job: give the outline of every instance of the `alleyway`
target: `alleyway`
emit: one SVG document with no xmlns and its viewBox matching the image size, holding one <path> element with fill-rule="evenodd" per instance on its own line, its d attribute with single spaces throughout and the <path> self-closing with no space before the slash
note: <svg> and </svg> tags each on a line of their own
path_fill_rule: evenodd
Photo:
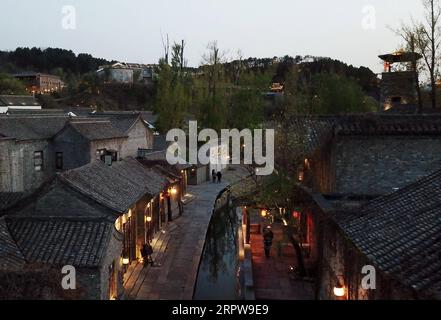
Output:
<svg viewBox="0 0 441 320">
<path fill-rule="evenodd" d="M 153 241 L 155 265 L 142 268 L 141 264 L 132 264 L 125 276 L 125 290 L 127 299 L 139 299 L 143 300 L 158 299 L 172 300 L 177 299 L 192 299 L 194 287 L 196 282 L 199 264 L 204 245 L 207 230 L 217 195 L 229 184 L 224 182 L 220 184 L 207 183 L 197 186 L 188 186 L 188 192 L 196 198 L 185 206 L 183 216 L 170 223 L 165 231 L 157 236 Z"/>
<path fill-rule="evenodd" d="M 253 274 L 255 294 L 257 300 L 312 300 L 314 296 L 312 286 L 309 282 L 290 280 L 290 266 L 296 266 L 296 259 L 294 250 L 291 246 L 287 244 L 282 247 L 282 256 L 278 256 L 277 242 L 282 241 L 283 237 L 282 231 L 280 225 L 273 225 L 274 240 L 270 258 L 266 258 L 264 252 L 262 234 L 252 233 L 250 237 L 252 254 Z"/>
</svg>

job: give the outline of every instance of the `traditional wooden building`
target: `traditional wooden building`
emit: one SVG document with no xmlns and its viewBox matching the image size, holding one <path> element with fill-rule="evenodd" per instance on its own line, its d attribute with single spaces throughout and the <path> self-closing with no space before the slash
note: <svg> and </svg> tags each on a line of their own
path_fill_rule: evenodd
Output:
<svg viewBox="0 0 441 320">
<path fill-rule="evenodd" d="M 119 281 L 121 264 L 122 236 L 115 230 L 114 223 L 117 216 L 112 210 L 93 201 L 87 196 L 72 188 L 61 180 L 57 179 L 49 186 L 34 196 L 18 203 L 15 207 L 10 207 L 7 215 L 2 218 L 0 252 L 2 264 L 0 272 L 2 287 L 0 294 L 4 299 L 110 299 L 122 294 L 122 286 Z M 75 267 L 76 290 L 64 290 L 61 286 L 63 276 L 62 269 L 65 265 Z"/>
<path fill-rule="evenodd" d="M 68 170 L 83 166 L 95 160 L 102 160 L 112 162 L 118 161 L 128 155 L 124 153 L 128 148 L 123 145 L 127 143 L 128 138 L 127 134 L 115 127 L 109 120 L 103 119 L 71 118 L 64 128 L 57 133 L 52 139 L 51 148 L 52 146 L 56 169 L 60 171 Z"/>
<path fill-rule="evenodd" d="M 297 173 L 298 187 L 295 191 L 303 201 L 299 203 L 302 246 L 308 249 L 307 263 L 310 270 L 316 270 L 315 274 L 329 274 L 327 268 L 336 266 L 336 261 L 341 258 L 336 250 L 345 241 L 356 241 L 362 234 L 364 229 L 360 229 L 357 235 L 349 233 L 341 235 L 328 212 L 336 212 L 338 220 L 338 213 L 352 210 L 354 215 L 360 214 L 361 207 L 370 201 L 402 189 L 418 180 L 439 169 L 439 160 L 441 156 L 441 118 L 434 116 L 400 116 L 365 115 L 335 118 L 331 117 L 303 118 L 294 120 L 292 130 L 297 133 L 294 138 L 302 142 L 305 148 L 303 160 Z M 318 286 L 317 297 L 331 299 L 330 289 L 335 285 L 335 278 L 322 276 L 317 282 Z M 345 273 L 337 268 L 333 273 L 341 279 Z M 354 276 L 361 277 L 361 270 L 355 274 L 355 269 L 348 269 Z M 398 207 L 401 200 L 394 198 L 390 198 Z M 371 222 L 377 226 L 373 218 L 366 221 L 365 227 Z M 345 261 L 350 265 L 352 257 L 348 256 Z M 352 293 L 351 298 L 364 298 Z M 340 237 L 341 241 L 336 244 L 336 237 Z M 389 297 L 399 297 L 397 292 Z M 382 215 L 378 212 L 379 216 L 385 218 L 386 212 Z M 373 217 L 376 210 L 372 210 Z M 369 237 L 369 232 L 364 236 Z"/>
<path fill-rule="evenodd" d="M 78 288 L 75 292 L 61 291 L 52 281 L 33 298 L 92 299 L 113 299 L 121 297 L 123 293 L 122 284 L 126 268 L 131 262 L 141 258 L 140 250 L 143 244 L 150 241 L 155 234 L 168 222 L 161 208 L 161 195 L 169 184 L 167 177 L 154 169 L 146 168 L 133 158 L 127 158 L 110 165 L 98 160 L 79 168 L 70 170 L 58 175 L 54 181 L 25 201 L 5 206 L 0 239 L 3 243 L 0 247 L 0 260 L 5 261 L 0 272 L 0 277 L 6 281 L 12 274 L 17 276 L 24 271 L 43 281 L 47 276 L 58 273 L 57 281 L 61 282 L 61 268 L 65 265 L 72 265 L 78 272 Z M 16 292 L 0 292 L 0 295 L 21 298 L 26 296 L 26 288 L 19 286 L 20 290 Z"/>
<path fill-rule="evenodd" d="M 441 170 L 430 175 L 391 194 L 375 199 L 362 206 L 351 204 L 333 206 L 326 212 L 323 227 L 322 250 L 321 248 L 318 296 L 322 299 L 339 299 L 370 300 L 375 299 L 390 300 L 441 299 L 441 260 L 440 256 L 441 244 Z M 364 286 L 362 280 L 369 273 L 362 270 L 366 266 L 374 266 L 374 289 Z M 339 288 L 342 294 L 337 297 L 335 288 Z"/>
<path fill-rule="evenodd" d="M 55 174 L 55 159 L 51 150 L 51 144 L 50 139 L 63 128 L 68 120 L 67 116 L 29 116 L 25 117 L 11 116 L 0 116 L 0 192 L 21 192 L 34 190 L 46 181 L 52 178 Z"/>
<path fill-rule="evenodd" d="M 99 113 L 94 113 L 90 115 L 94 118 L 108 119 L 114 127 L 118 129 L 128 137 L 127 141 L 123 145 L 122 153 L 126 156 L 137 157 L 139 149 L 143 150 L 145 149 L 149 150 L 153 149 L 154 141 L 154 132 L 144 120 L 140 112 L 103 112 Z"/>
</svg>

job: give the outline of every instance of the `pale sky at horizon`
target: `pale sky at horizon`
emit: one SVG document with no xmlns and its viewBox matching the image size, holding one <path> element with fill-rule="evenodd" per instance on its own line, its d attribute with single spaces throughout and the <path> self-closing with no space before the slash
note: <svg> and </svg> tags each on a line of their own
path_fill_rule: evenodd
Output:
<svg viewBox="0 0 441 320">
<path fill-rule="evenodd" d="M 163 53 L 161 35 L 169 34 L 171 41 L 179 41 L 184 38 L 187 43 L 186 56 L 191 66 L 198 66 L 209 41 L 217 40 L 220 48 L 228 51 L 228 56 L 233 57 L 240 48 L 244 57 L 268 57 L 290 55 L 303 55 L 326 56 L 357 66 L 363 65 L 369 67 L 375 72 L 381 72 L 382 67 L 377 55 L 397 50 L 400 40 L 387 27 L 399 27 L 401 21 L 409 21 L 410 15 L 420 18 L 422 10 L 421 0 L 337 0 L 333 1 L 319 0 L 280 0 L 276 1 L 250 0 L 166 0 L 159 1 L 143 0 L 47 0 L 40 1 L 1 0 L 0 9 L 0 50 L 13 50 L 17 47 L 58 47 L 72 50 L 76 53 L 89 53 L 97 57 L 127 62 L 156 63 Z M 76 30 L 66 30 L 62 28 L 62 8 L 67 4 L 76 8 Z M 362 25 L 365 5 L 375 7 L 376 29 L 365 30 Z"/>
</svg>

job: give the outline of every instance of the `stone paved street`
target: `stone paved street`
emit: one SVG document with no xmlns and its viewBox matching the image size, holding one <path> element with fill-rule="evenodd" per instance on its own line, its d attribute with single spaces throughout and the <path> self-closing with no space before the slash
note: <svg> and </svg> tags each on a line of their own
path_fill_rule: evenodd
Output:
<svg viewBox="0 0 441 320">
<path fill-rule="evenodd" d="M 207 183 L 197 186 L 188 186 L 188 192 L 196 198 L 186 205 L 183 216 L 170 223 L 165 233 L 161 233 L 153 240 L 155 265 L 143 268 L 139 263 L 131 265 L 125 277 L 125 290 L 127 299 L 138 299 L 142 300 L 161 299 L 168 300 L 179 299 L 192 300 L 200 260 L 204 245 L 206 234 L 216 199 L 219 193 L 229 185 L 224 182 L 219 184 Z"/>
<path fill-rule="evenodd" d="M 312 300 L 314 295 L 311 283 L 298 280 L 297 281 L 290 279 L 289 266 L 296 266 L 296 259 L 293 248 L 289 245 L 284 246 L 282 252 L 282 256 L 278 256 L 276 245 L 277 241 L 282 239 L 282 230 L 277 224 L 273 225 L 274 239 L 270 258 L 266 258 L 264 251 L 262 234 L 252 233 L 250 239 L 251 243 L 253 270 L 253 274 L 255 294 L 257 300 Z"/>
</svg>

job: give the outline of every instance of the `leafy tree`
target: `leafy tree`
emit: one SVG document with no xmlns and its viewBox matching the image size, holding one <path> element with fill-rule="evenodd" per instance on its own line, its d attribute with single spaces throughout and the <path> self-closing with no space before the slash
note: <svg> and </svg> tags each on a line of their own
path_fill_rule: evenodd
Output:
<svg viewBox="0 0 441 320">
<path fill-rule="evenodd" d="M 184 41 L 180 44 L 175 43 L 172 47 L 171 66 L 163 59 L 160 61 L 158 73 L 157 90 L 155 102 L 155 110 L 158 115 L 158 119 L 157 123 L 159 131 L 166 132 L 173 128 L 182 128 L 184 124 L 184 116 L 188 110 L 191 102 L 191 95 L 190 90 L 192 82 L 186 71 L 186 62 L 184 56 Z"/>
<path fill-rule="evenodd" d="M 7 74 L 0 74 L 0 94 L 9 95 L 15 95 L 26 94 L 25 85 L 20 81 Z"/>
<path fill-rule="evenodd" d="M 62 69 L 65 74 L 83 74 L 97 70 L 100 65 L 110 64 L 111 62 L 104 59 L 95 58 L 89 54 L 79 53 L 81 54 L 76 55 L 72 51 L 58 48 L 48 48 L 44 49 L 33 47 L 35 48 L 17 48 L 16 50 L 9 52 L 1 52 L 0 57 L 0 66 L 15 66 L 13 67 L 8 67 L 6 71 L 14 70 L 12 71 L 34 71 L 50 73 L 57 69 Z"/>
<path fill-rule="evenodd" d="M 239 89 L 234 92 L 231 99 L 231 108 L 230 117 L 228 122 L 228 126 L 234 128 L 243 129 L 248 128 L 252 129 L 255 128 L 260 127 L 263 121 L 263 103 L 262 96 L 258 90 L 252 89 Z"/>
<path fill-rule="evenodd" d="M 225 128 L 227 117 L 227 94 L 229 94 L 224 78 L 225 74 L 224 69 L 225 53 L 220 50 L 216 41 L 213 41 L 207 45 L 207 52 L 203 57 L 203 62 L 202 71 L 203 75 L 200 83 L 202 87 L 198 103 L 200 106 L 199 118 L 204 126 L 208 128 L 212 128 L 218 130 Z"/>
<path fill-rule="evenodd" d="M 365 94 L 359 85 L 351 79 L 334 74 L 325 74 L 316 75 L 313 80 L 313 89 L 314 93 L 312 107 L 313 113 L 320 114 L 333 114 L 361 112 L 372 111 L 367 109 L 364 102 L 365 100 Z"/>
</svg>

